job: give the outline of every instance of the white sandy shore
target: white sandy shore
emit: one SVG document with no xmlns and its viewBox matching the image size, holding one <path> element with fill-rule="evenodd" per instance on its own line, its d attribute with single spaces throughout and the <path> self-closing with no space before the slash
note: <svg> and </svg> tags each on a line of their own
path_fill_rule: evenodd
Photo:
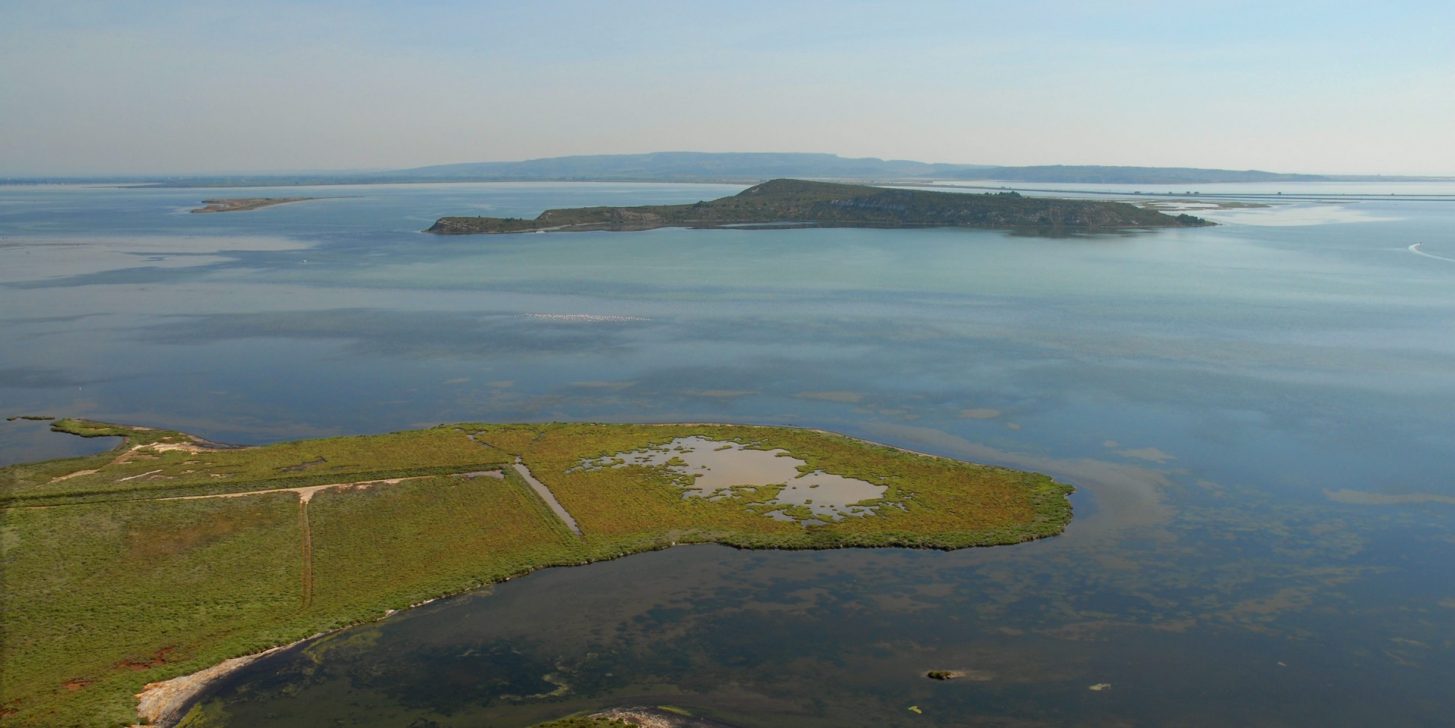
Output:
<svg viewBox="0 0 1455 728">
<path fill-rule="evenodd" d="M 275 647 L 253 654 L 226 660 L 213 666 L 191 674 L 148 684 L 136 696 L 138 700 L 137 713 L 141 722 L 136 725 L 167 726 L 175 725 L 183 716 L 183 710 L 204 688 L 222 678 L 268 655 L 290 648 L 307 640 L 300 640 L 290 644 Z"/>
</svg>

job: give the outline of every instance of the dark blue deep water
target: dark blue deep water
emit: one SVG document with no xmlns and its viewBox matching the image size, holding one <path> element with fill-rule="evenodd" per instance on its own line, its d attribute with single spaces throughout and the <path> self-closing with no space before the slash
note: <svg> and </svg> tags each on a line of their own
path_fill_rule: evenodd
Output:
<svg viewBox="0 0 1455 728">
<path fill-rule="evenodd" d="M 1040 724 L 1311 725 L 1446 724 L 1455 705 L 1455 202 L 1339 198 L 1207 213 L 1220 227 L 1069 238 L 958 230 L 676 230 L 442 238 L 417 232 L 443 214 L 534 215 L 546 207 L 690 202 L 736 192 L 726 185 L 469 184 L 226 190 L 0 187 L 0 414 L 70 415 L 182 429 L 219 441 L 245 443 L 396 429 L 462 420 L 730 421 L 819 427 L 923 451 L 1046 472 L 1077 486 L 1075 521 L 1063 537 L 1021 546 L 944 553 L 893 550 L 779 554 L 694 546 L 535 575 L 330 636 L 258 663 L 221 686 L 207 704 L 236 725 L 522 726 L 577 710 L 614 705 L 671 704 L 741 726 Z M 43 424 L 0 424 L 0 463 L 44 459 L 106 446 L 44 433 Z M 188 215 L 201 198 L 273 195 L 329 198 L 230 215 Z M 964 669 L 971 677 L 945 684 L 924 679 L 925 669 Z"/>
</svg>

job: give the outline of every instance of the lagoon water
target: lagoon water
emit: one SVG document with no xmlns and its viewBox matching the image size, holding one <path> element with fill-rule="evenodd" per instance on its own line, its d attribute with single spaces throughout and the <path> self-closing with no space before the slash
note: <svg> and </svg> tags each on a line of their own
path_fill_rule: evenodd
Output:
<svg viewBox="0 0 1455 728">
<path fill-rule="evenodd" d="M 777 553 L 697 546 L 534 575 L 325 638 L 259 662 L 212 691 L 206 706 L 230 725 L 523 725 L 602 705 L 673 704 L 741 726 L 954 725 L 1002 720 L 1060 724 L 1299 725 L 1442 724 L 1455 706 L 1455 286 L 1455 226 L 1455 202 L 1396 196 L 1355 200 L 1328 193 L 1269 208 L 1200 212 L 1225 226 L 1061 239 L 967 230 L 677 230 L 439 238 L 417 232 L 442 214 L 533 215 L 547 207 L 688 202 L 734 193 L 734 186 L 555 183 L 244 189 L 0 187 L 0 413 L 80 416 L 184 429 L 217 441 L 242 443 L 389 430 L 461 420 L 727 421 L 819 427 L 923 451 L 1049 473 L 1075 486 L 1076 518 L 1064 536 L 1032 544 L 946 553 L 897 550 Z M 0 463 L 49 458 L 97 447 L 19 421 L 0 426 Z M 304 195 L 330 198 L 229 215 L 186 214 L 201 198 Z M 967 670 L 964 681 L 927 681 L 929 669 Z"/>
</svg>

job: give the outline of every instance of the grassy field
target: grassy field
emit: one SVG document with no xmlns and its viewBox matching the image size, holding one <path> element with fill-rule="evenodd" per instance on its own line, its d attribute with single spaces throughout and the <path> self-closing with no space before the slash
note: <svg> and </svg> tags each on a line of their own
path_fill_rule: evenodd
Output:
<svg viewBox="0 0 1455 728">
<path fill-rule="evenodd" d="M 313 609 L 321 614 L 348 614 L 364 606 L 365 616 L 409 604 L 420 596 L 458 593 L 544 566 L 577 563 L 584 559 L 580 544 L 529 490 L 516 482 L 484 478 L 468 479 L 441 477 L 386 487 L 320 493 L 308 506 L 315 551 Z"/>
<path fill-rule="evenodd" d="M 5 724 L 55 725 L 119 723 L 134 716 L 137 681 L 174 665 L 196 670 L 231 655 L 246 653 L 302 636 L 304 628 L 287 619 L 298 607 L 299 559 L 296 498 L 283 494 L 248 498 L 99 504 L 5 511 L 2 530 L 4 571 L 0 610 L 4 615 L 4 647 L 0 654 L 5 710 L 19 710 Z"/>
<path fill-rule="evenodd" d="M 524 425 L 454 425 L 383 435 L 324 439 L 225 450 L 181 433 L 60 419 L 55 429 L 84 436 L 122 436 L 119 448 L 99 455 L 0 468 L 0 724 L 8 726 L 126 725 L 136 721 L 134 694 L 148 684 L 415 604 L 553 565 L 577 564 L 680 543 L 713 541 L 746 547 L 816 548 L 885 545 L 944 548 L 1011 543 L 1057 534 L 1071 518 L 1066 488 L 1045 476 L 924 456 L 821 432 L 740 426 L 552 424 Z M 766 517 L 781 484 L 742 486 L 723 499 L 683 498 L 684 476 L 665 467 L 580 467 L 585 462 L 693 435 L 786 452 L 804 461 L 801 471 L 821 470 L 885 486 L 876 515 L 805 525 Z M 518 456 L 582 526 L 576 537 L 509 466 Z M 315 491 L 286 490 L 340 484 Z"/>
<path fill-rule="evenodd" d="M 255 448 L 209 449 L 205 442 L 174 431 L 129 428 L 77 420 L 57 420 L 52 428 L 81 436 L 126 436 L 122 450 L 96 455 L 0 469 L 0 505 L 36 505 L 207 494 L 450 473 L 495 467 L 492 453 L 473 442 L 460 430 L 439 428 L 371 436 L 344 437 L 290 442 Z"/>
</svg>

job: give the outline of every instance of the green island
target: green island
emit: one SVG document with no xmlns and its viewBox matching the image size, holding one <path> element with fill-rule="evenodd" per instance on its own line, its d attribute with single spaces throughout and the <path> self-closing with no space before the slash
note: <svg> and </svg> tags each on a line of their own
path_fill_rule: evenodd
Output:
<svg viewBox="0 0 1455 728">
<path fill-rule="evenodd" d="M 709 228 L 850 227 L 888 228 L 953 227 L 1001 229 L 1034 229 L 1063 231 L 1204 226 L 1212 223 L 1188 214 L 1171 215 L 1123 202 L 1026 197 L 1014 192 L 974 194 L 901 189 L 778 178 L 749 188 L 736 195 L 692 204 L 615 207 L 608 206 L 547 210 L 534 219 L 479 217 L 441 217 L 425 232 L 448 235 L 604 230 L 629 231 L 671 227 Z"/>
<path fill-rule="evenodd" d="M 203 206 L 191 210 L 192 213 L 209 213 L 250 211 L 272 206 L 318 199 L 311 197 L 283 197 L 279 198 L 246 198 L 210 199 L 202 201 Z"/>
<path fill-rule="evenodd" d="M 85 437 L 118 437 L 121 443 L 107 453 L 0 468 L 0 675 L 0 723 L 17 726 L 202 724 L 206 717 L 186 714 L 200 687 L 262 651 L 550 566 L 582 564 L 685 543 L 719 543 L 744 548 L 822 548 L 896 546 L 950 549 L 1018 543 L 1059 534 L 1071 519 L 1070 488 L 1043 475 L 925 455 L 816 430 L 714 424 L 457 424 L 379 435 L 306 440 L 251 447 L 222 446 L 176 431 L 59 418 L 51 429 Z"/>
</svg>

